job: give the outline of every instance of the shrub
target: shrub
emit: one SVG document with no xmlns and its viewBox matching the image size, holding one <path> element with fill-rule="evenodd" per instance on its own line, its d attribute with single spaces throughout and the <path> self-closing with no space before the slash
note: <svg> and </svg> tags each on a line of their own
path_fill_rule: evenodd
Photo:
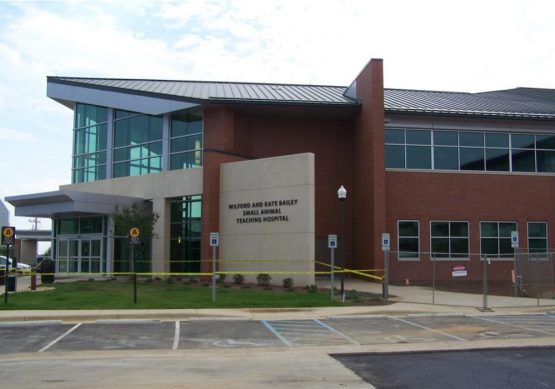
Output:
<svg viewBox="0 0 555 389">
<path fill-rule="evenodd" d="M 218 279 L 217 277 L 217 282 L 221 283 L 225 282 L 226 276 L 226 274 L 219 274 Z"/>
<path fill-rule="evenodd" d="M 165 281 L 166 284 L 173 284 L 176 282 L 171 278 L 167 278 Z"/>
<path fill-rule="evenodd" d="M 294 281 L 291 277 L 283 279 L 283 286 L 284 288 L 289 290 L 293 288 L 294 282 Z"/>
<path fill-rule="evenodd" d="M 235 284 L 239 285 L 243 284 L 244 280 L 244 276 L 240 274 L 236 274 L 232 276 Z"/>
<path fill-rule="evenodd" d="M 311 285 L 307 285 L 306 288 L 309 293 L 316 293 L 317 291 L 317 286 L 313 284 L 309 284 Z"/>
<path fill-rule="evenodd" d="M 257 281 L 258 285 L 263 286 L 269 286 L 271 278 L 269 274 L 263 273 L 262 273 L 257 276 Z"/>
<path fill-rule="evenodd" d="M 361 297 L 360 293 L 356 290 L 353 289 L 352 291 L 348 291 L 347 294 L 346 298 L 354 302 L 359 302 L 361 301 Z"/>
</svg>

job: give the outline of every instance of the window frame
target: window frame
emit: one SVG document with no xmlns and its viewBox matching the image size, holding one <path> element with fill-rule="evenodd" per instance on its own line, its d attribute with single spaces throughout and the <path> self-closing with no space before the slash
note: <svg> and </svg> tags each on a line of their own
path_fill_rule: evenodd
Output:
<svg viewBox="0 0 555 389">
<path fill-rule="evenodd" d="M 199 131 L 183 135 L 174 135 L 173 128 L 173 118 L 174 114 L 171 114 L 169 120 L 169 129 L 168 140 L 169 144 L 168 151 L 168 170 L 177 170 L 198 168 L 204 166 L 204 116 L 202 111 L 193 111 L 182 115 L 196 116 L 200 117 L 201 126 Z M 197 152 L 200 156 L 199 158 L 200 162 L 199 165 L 188 167 L 184 167 L 176 168 L 172 166 L 172 157 L 182 155 L 188 156 L 191 155 L 196 155 Z M 174 140 L 187 139 L 192 139 L 200 136 L 200 148 L 186 149 L 185 150 L 173 151 L 172 148 Z"/>
<path fill-rule="evenodd" d="M 480 255 L 480 260 L 483 260 L 484 256 L 487 255 L 489 260 L 500 261 L 514 261 L 514 248 L 511 256 L 502 257 L 500 241 L 500 239 L 511 239 L 511 237 L 499 237 L 499 223 L 512 223 L 516 225 L 515 231 L 518 231 L 519 226 L 517 221 L 503 220 L 499 221 L 491 220 L 485 220 L 479 221 L 479 225 Z M 497 256 L 490 256 L 490 254 L 484 254 L 482 251 L 482 239 L 484 239 L 482 235 L 482 223 L 497 223 L 497 244 L 498 252 Z M 492 237 L 485 237 L 485 239 L 493 239 Z"/>
<path fill-rule="evenodd" d="M 471 234 L 470 227 L 470 222 L 467 220 L 430 220 L 429 224 L 430 256 L 430 261 L 470 261 L 471 254 L 470 251 L 470 238 Z M 433 248 L 433 241 L 434 237 L 432 234 L 432 223 L 448 223 L 449 231 L 447 239 L 449 240 L 449 251 L 448 256 L 434 256 L 432 248 Z M 458 236 L 451 236 L 451 223 L 465 223 L 467 226 L 467 234 L 466 238 L 467 242 L 467 253 L 466 257 L 453 257 L 451 247 L 451 240 L 454 238 L 463 238 Z M 447 238 L 443 237 L 436 236 L 435 239 L 442 238 Z"/>
<path fill-rule="evenodd" d="M 400 261 L 420 261 L 420 235 L 421 231 L 420 226 L 420 220 L 414 219 L 398 219 L 397 222 L 397 259 Z M 418 234 L 417 236 L 403 236 L 403 238 L 417 239 L 418 248 L 417 252 L 417 256 L 409 257 L 401 257 L 400 255 L 401 251 L 400 246 L 400 242 L 401 238 L 400 233 L 400 222 L 417 222 Z"/>
<path fill-rule="evenodd" d="M 385 128 L 385 131 L 403 131 L 403 144 L 397 141 L 387 142 L 384 138 L 384 146 L 386 170 L 454 172 L 471 173 L 508 174 L 528 175 L 532 174 L 547 175 L 555 175 L 555 147 L 552 142 L 545 139 L 555 138 L 555 133 L 537 132 L 528 131 L 524 129 L 517 129 L 513 131 L 498 131 L 494 129 L 466 129 L 460 128 L 456 129 L 430 126 L 414 127 L 391 126 Z M 430 168 L 419 167 L 415 168 L 408 167 L 408 147 L 430 147 Z M 457 169 L 436 168 L 436 148 L 456 149 L 458 164 Z M 472 168 L 462 169 L 461 165 L 463 150 L 480 150 L 482 155 L 481 169 Z M 404 167 L 387 167 L 387 148 L 393 149 L 395 147 L 402 148 Z M 411 143 L 407 139 L 407 131 L 426 131 L 430 133 L 430 144 Z M 534 161 L 534 170 L 519 168 L 514 170 L 519 153 L 533 153 Z M 435 144 L 435 133 L 450 132 L 457 134 L 458 145 Z M 464 133 L 474 133 L 480 135 L 483 141 L 481 146 L 462 145 L 460 136 Z M 502 168 L 494 163 L 492 158 L 488 159 L 488 153 L 503 152 L 503 159 L 507 158 L 507 169 Z M 487 144 L 487 136 L 502 135 L 508 137 L 508 142 L 506 146 Z M 534 140 L 533 144 L 522 146 L 513 145 L 513 137 L 522 135 L 532 136 Z M 543 141 L 543 145 L 538 144 Z M 395 160 L 395 156 L 390 159 Z M 490 165 L 488 170 L 488 160 Z"/>
<path fill-rule="evenodd" d="M 131 177 L 135 177 L 144 175 L 160 173 L 164 171 L 164 153 L 163 144 L 164 140 L 163 123 L 163 115 L 151 115 L 143 113 L 114 109 L 113 119 L 112 123 L 113 127 L 112 138 L 110 140 L 112 147 L 112 178 Z M 130 133 L 128 128 L 127 137 L 128 143 L 116 146 L 116 131 L 117 123 L 130 120 L 144 115 L 149 121 L 149 132 L 150 130 L 150 117 L 155 117 L 162 120 L 162 126 L 160 138 L 156 139 L 152 139 L 142 142 L 133 144 L 129 142 L 130 137 Z M 156 144 L 160 144 L 161 151 L 159 155 L 152 156 L 148 156 L 152 151 L 151 147 Z M 116 159 L 116 154 L 122 150 L 128 150 L 129 158 L 121 159 Z M 138 158 L 131 158 L 131 149 L 138 148 L 142 155 Z M 126 174 L 122 175 L 116 174 L 118 170 L 119 166 L 125 166 Z M 129 113 L 125 116 L 117 117 L 119 111 Z M 132 174 L 133 168 L 139 169 L 139 174 Z M 147 150 L 147 156 L 142 156 L 143 150 Z M 157 165 L 154 161 L 159 160 L 159 168 L 155 167 Z M 142 172 L 146 169 L 146 172 Z"/>
<path fill-rule="evenodd" d="M 549 251 L 549 237 L 548 222 L 546 221 L 527 221 L 527 252 L 530 254 L 537 254 L 535 255 L 547 254 Z M 535 238 L 530 238 L 530 224 L 544 224 L 545 226 L 545 238 L 541 238 L 533 237 Z M 546 251 L 544 252 L 531 252 L 530 249 L 530 239 L 540 240 L 545 240 L 546 246 Z"/>
</svg>

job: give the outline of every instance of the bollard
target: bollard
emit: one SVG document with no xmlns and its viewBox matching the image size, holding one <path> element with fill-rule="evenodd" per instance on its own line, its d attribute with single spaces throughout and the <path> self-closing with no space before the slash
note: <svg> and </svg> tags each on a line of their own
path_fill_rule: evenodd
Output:
<svg viewBox="0 0 555 389">
<path fill-rule="evenodd" d="M 37 283 L 36 279 L 37 279 L 36 273 L 33 273 L 31 276 L 31 290 L 34 291 L 37 289 Z"/>
</svg>

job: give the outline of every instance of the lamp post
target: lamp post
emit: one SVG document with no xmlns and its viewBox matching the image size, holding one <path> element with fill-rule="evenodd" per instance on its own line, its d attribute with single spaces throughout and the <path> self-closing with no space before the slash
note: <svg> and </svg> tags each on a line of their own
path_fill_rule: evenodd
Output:
<svg viewBox="0 0 555 389">
<path fill-rule="evenodd" d="M 340 203 L 341 222 L 342 226 L 341 228 L 342 232 L 342 246 L 341 250 L 342 250 L 341 266 L 340 289 L 340 293 L 344 302 L 344 281 L 345 273 L 344 275 L 345 257 L 345 248 L 346 244 L 345 233 L 345 200 L 347 195 L 347 191 L 342 184 L 337 192 Z"/>
</svg>

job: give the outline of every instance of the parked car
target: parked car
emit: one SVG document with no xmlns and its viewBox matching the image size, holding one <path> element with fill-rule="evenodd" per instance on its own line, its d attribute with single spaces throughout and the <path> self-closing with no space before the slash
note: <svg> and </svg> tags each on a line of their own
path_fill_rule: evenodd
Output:
<svg viewBox="0 0 555 389">
<path fill-rule="evenodd" d="M 32 270 L 31 266 L 27 265 L 27 264 L 16 261 L 16 271 L 19 273 L 28 273 Z M 5 269 L 6 267 L 6 259 L 8 259 L 4 256 L 0 256 L 0 269 Z M 11 270 L 13 270 L 13 262 L 12 258 L 9 258 L 10 271 Z"/>
</svg>

